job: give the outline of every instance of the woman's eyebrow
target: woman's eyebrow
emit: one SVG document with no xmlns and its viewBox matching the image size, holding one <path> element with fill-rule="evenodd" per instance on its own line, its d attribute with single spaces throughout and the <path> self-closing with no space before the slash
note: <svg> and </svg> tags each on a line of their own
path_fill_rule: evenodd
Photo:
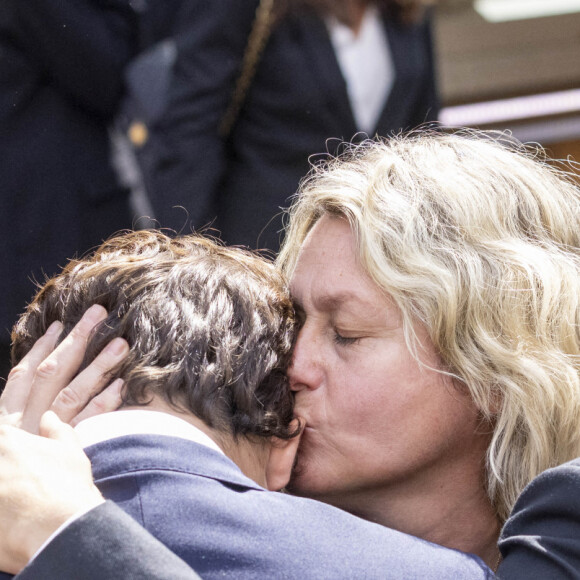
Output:
<svg viewBox="0 0 580 580">
<path fill-rule="evenodd" d="M 370 306 L 371 302 L 362 298 L 355 292 L 348 290 L 338 290 L 334 292 L 326 292 L 312 299 L 312 303 L 315 309 L 326 312 L 335 311 L 346 304 L 351 305 Z M 297 315 L 305 313 L 305 308 L 301 299 L 293 295 L 292 300 Z"/>
<path fill-rule="evenodd" d="M 336 291 L 338 292 L 324 294 L 318 297 L 314 301 L 316 307 L 321 310 L 326 311 L 335 311 L 346 305 L 351 306 L 357 305 L 366 306 L 370 303 L 362 298 L 357 293 L 346 290 L 344 291 Z"/>
</svg>

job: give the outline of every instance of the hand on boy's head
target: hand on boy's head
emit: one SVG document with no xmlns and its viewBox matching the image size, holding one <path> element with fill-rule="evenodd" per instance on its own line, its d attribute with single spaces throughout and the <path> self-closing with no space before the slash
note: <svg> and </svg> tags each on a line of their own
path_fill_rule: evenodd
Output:
<svg viewBox="0 0 580 580">
<path fill-rule="evenodd" d="M 54 531 L 74 515 L 88 511 L 105 501 L 93 483 L 90 464 L 71 427 L 61 422 L 54 413 L 48 412 L 39 420 L 39 430 L 42 437 L 32 435 L 14 426 L 9 417 L 0 418 L 0 570 L 15 574 L 19 572 Z"/>
<path fill-rule="evenodd" d="M 107 371 L 119 363 L 127 354 L 129 345 L 122 339 L 113 340 L 93 362 L 73 379 L 83 359 L 88 339 L 93 328 L 108 315 L 101 306 L 92 306 L 67 337 L 56 347 L 63 326 L 56 321 L 11 372 L 0 400 L 0 570 L 17 574 L 57 528 L 73 515 L 88 510 L 104 501 L 93 483 L 90 465 L 71 428 L 60 421 L 56 414 L 44 412 L 52 408 L 63 420 L 73 423 L 84 417 L 114 409 L 119 405 L 121 381 L 116 381 L 102 392 Z M 26 433 L 23 429 L 43 435 L 39 437 Z"/>
<path fill-rule="evenodd" d="M 45 411 L 52 409 L 64 422 L 73 422 L 80 413 L 86 416 L 113 410 L 120 404 L 120 384 L 117 382 L 95 399 L 107 384 L 107 371 L 116 366 L 128 354 L 128 343 L 119 337 L 110 342 L 90 365 L 75 377 L 77 371 L 83 360 L 88 338 L 94 326 L 106 318 L 108 312 L 102 307 L 94 304 L 86 313 L 64 340 L 55 348 L 63 326 L 57 322 L 50 326 L 45 335 L 38 340 L 29 352 L 11 372 L 0 400 L 0 415 L 21 414 L 20 426 L 33 433 L 37 432 L 40 418 Z"/>
</svg>

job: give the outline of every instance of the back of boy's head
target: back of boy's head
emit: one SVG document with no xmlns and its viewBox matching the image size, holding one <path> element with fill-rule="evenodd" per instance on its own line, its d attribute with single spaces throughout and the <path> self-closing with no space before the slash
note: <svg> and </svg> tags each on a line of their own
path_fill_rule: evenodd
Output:
<svg viewBox="0 0 580 580">
<path fill-rule="evenodd" d="M 284 280 L 272 264 L 260 257 L 239 249 L 223 247 L 204 237 L 193 235 L 171 238 L 156 230 L 125 233 L 106 242 L 87 258 L 71 261 L 62 272 L 43 286 L 13 330 L 13 363 L 17 363 L 56 319 L 64 324 L 61 341 L 91 305 L 100 304 L 108 310 L 108 317 L 92 332 L 82 370 L 112 338 L 124 337 L 130 345 L 130 354 L 111 374 L 111 378 L 120 377 L 124 380 L 123 399 L 125 405 L 145 405 L 155 394 L 178 408 L 190 411 L 212 428 L 232 435 L 288 438 L 295 433 L 290 426 L 293 413 L 293 401 L 285 373 L 290 358 L 295 329 L 293 310 Z"/>
</svg>

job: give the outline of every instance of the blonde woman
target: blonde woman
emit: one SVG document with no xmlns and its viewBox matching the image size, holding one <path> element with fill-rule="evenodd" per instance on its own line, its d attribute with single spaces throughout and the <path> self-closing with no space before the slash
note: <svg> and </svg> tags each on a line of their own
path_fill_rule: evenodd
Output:
<svg viewBox="0 0 580 580">
<path fill-rule="evenodd" d="M 523 487 L 540 472 L 580 455 L 580 382 L 578 374 L 580 303 L 580 196 L 577 186 L 562 172 L 527 153 L 477 135 L 413 134 L 378 143 L 369 142 L 311 172 L 290 212 L 289 229 L 277 262 L 289 278 L 302 325 L 289 374 L 296 396 L 296 411 L 308 424 L 302 440 L 291 491 L 330 503 L 366 518 L 446 546 L 478 554 L 495 570 L 498 560 L 497 536 Z"/>
</svg>

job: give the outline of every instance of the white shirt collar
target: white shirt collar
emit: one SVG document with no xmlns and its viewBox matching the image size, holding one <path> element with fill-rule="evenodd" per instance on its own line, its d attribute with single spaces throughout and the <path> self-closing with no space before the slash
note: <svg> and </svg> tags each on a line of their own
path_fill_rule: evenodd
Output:
<svg viewBox="0 0 580 580">
<path fill-rule="evenodd" d="M 346 82 L 349 100 L 358 130 L 365 132 L 371 136 L 377 125 L 395 81 L 396 73 L 385 27 L 378 6 L 370 5 L 366 10 L 357 35 L 350 27 L 331 17 L 326 20 L 329 33 L 339 66 Z"/>
<path fill-rule="evenodd" d="M 91 417 L 81 422 L 74 428 L 84 448 L 113 438 L 122 436 L 140 434 L 173 436 L 192 441 L 210 448 L 223 454 L 223 452 L 211 438 L 198 428 L 184 420 L 165 412 L 141 409 L 137 410 L 120 410 Z"/>
</svg>

